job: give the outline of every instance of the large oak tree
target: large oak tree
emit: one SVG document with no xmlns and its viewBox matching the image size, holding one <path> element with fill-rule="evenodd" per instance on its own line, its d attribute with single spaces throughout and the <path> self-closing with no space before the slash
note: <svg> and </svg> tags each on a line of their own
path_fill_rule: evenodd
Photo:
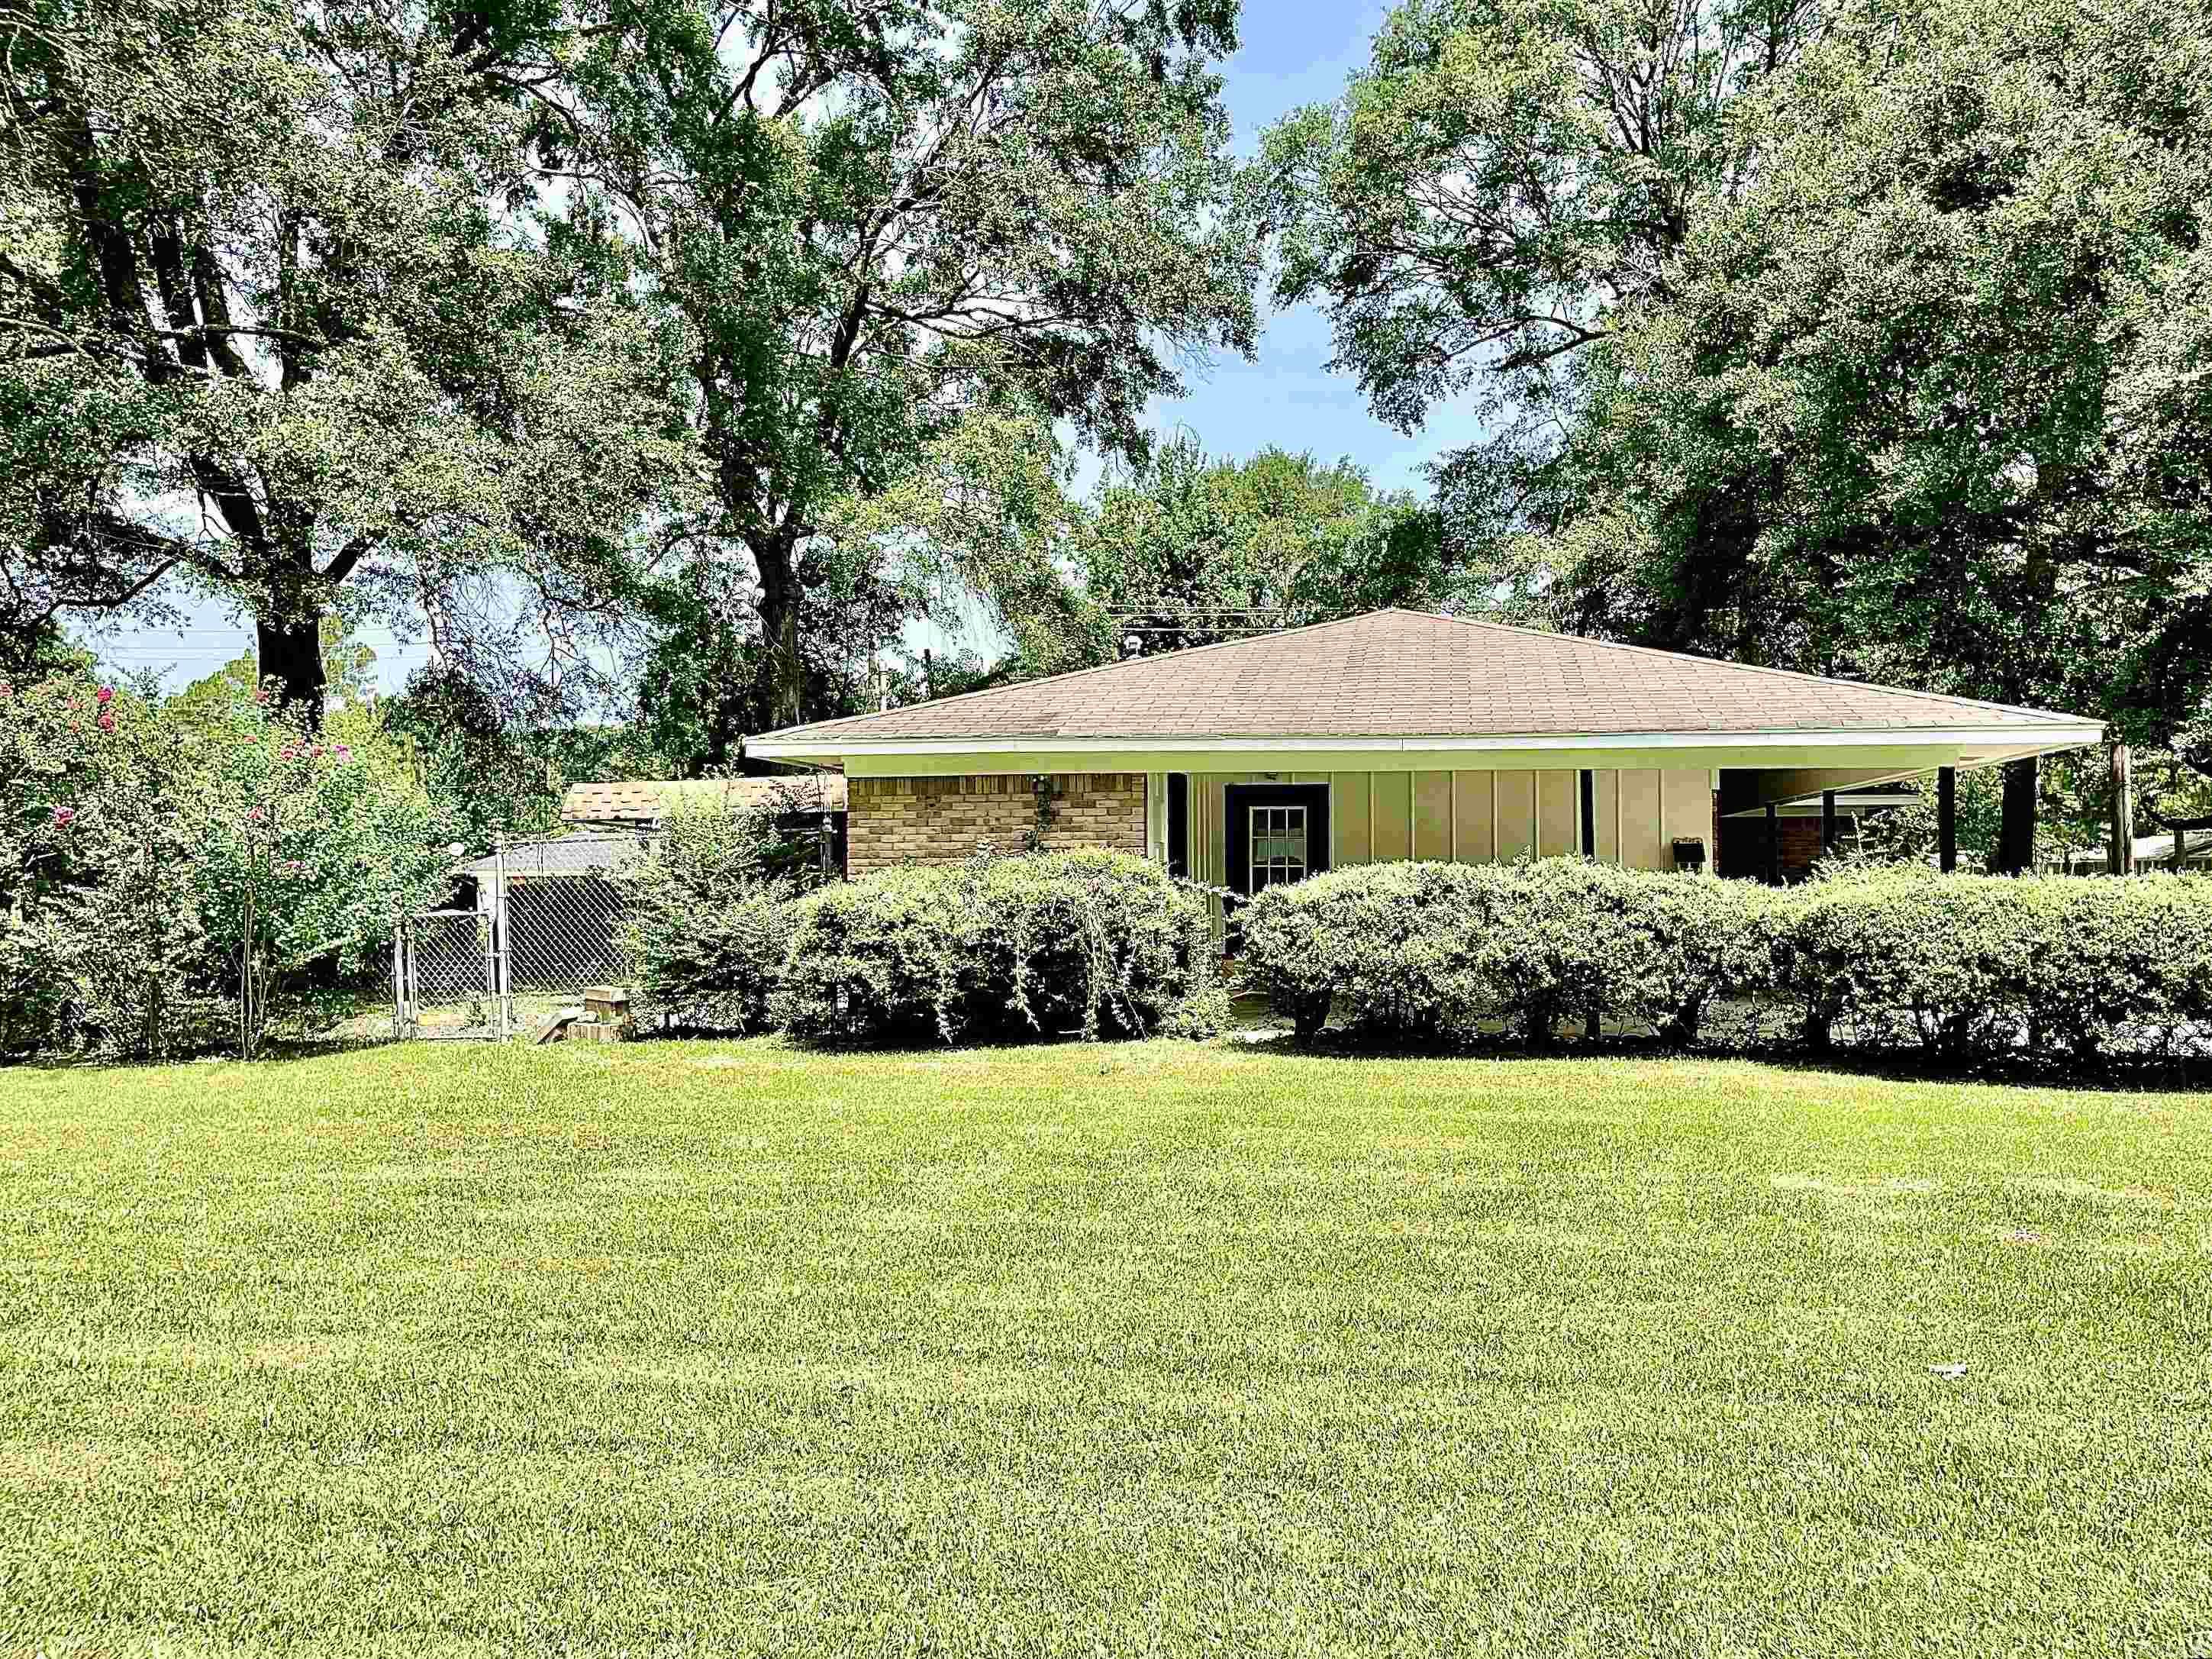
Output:
<svg viewBox="0 0 2212 1659">
<path fill-rule="evenodd" d="M 577 34 L 545 9 L 177 0 L 0 0 L 0 626 L 16 635 L 207 592 L 236 604 L 253 619 L 260 669 L 290 698 L 320 712 L 322 620 L 342 600 L 409 628 L 427 625 L 449 664 L 513 666 L 515 637 L 534 632 L 540 678 L 586 661 L 583 635 L 620 605 L 630 574 L 623 530 L 642 507 L 671 508 L 681 451 L 664 432 L 665 342 L 624 300 L 620 261 L 589 227 L 541 216 L 523 160 L 534 98 Z"/>
<path fill-rule="evenodd" d="M 963 422 L 1018 413 L 1110 452 L 1141 453 L 1147 399 L 1179 389 L 1179 368 L 1214 349 L 1252 349 L 1255 244 L 1240 208 L 1215 62 L 1234 48 L 1235 0 L 663 0 L 623 3 L 574 67 L 557 119 L 580 193 L 607 204 L 641 247 L 654 295 L 683 318 L 694 347 L 684 380 L 714 508 L 680 526 L 689 567 L 679 584 L 714 621 L 681 623 L 753 684 L 724 689 L 747 722 L 787 723 L 819 711 L 852 620 L 881 611 L 861 586 L 884 574 L 836 540 L 855 507 L 914 477 Z"/>
</svg>

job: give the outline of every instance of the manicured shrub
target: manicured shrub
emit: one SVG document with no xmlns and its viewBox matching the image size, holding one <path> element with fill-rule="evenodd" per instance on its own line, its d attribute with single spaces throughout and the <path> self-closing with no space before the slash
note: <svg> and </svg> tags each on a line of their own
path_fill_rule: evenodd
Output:
<svg viewBox="0 0 2212 1659">
<path fill-rule="evenodd" d="M 1942 876 L 1921 867 L 1838 872 L 1791 893 L 1778 979 L 1805 1011 L 1808 1032 L 1818 1047 L 1830 1030 L 1844 1030 L 1857 1045 L 1920 1047 L 1954 1062 L 1995 1054 L 2064 1052 L 2088 1059 L 2121 1040 L 2134 1048 L 2174 1048 L 2212 1021 L 2212 879 L 2154 874 L 2124 881 L 2082 878 Z"/>
<path fill-rule="evenodd" d="M 2037 1046 L 2053 1037 L 2082 1059 L 2119 1045 L 2166 1053 L 2212 1047 L 2212 876 L 2166 874 L 2119 880 L 2050 878 L 2038 884 L 2052 896 L 2044 901 L 2056 914 L 2052 950 L 2032 967 L 2027 997 Z"/>
<path fill-rule="evenodd" d="M 1694 1041 L 1711 1007 L 1726 1002 L 1735 1042 L 1917 1048 L 1955 1064 L 1998 1056 L 2202 1052 L 2212 1044 L 2212 878 L 2149 875 L 2131 880 L 1944 876 L 1919 867 L 1846 867 L 1795 890 L 1556 860 L 1503 866 L 1396 863 L 1344 869 L 1263 894 L 1240 914 L 1246 969 L 1279 1011 L 1310 1034 L 1334 1011 L 1353 1035 L 1420 1042 L 1501 1030 L 1534 1048 L 1589 1015 L 1644 1027 L 1677 1045 Z"/>
<path fill-rule="evenodd" d="M 781 979 L 797 920 L 791 902 L 802 890 L 773 812 L 737 811 L 711 805 L 679 811 L 669 819 L 646 856 L 617 868 L 612 878 L 625 906 L 618 939 L 632 978 L 639 1012 L 677 1029 L 752 1033 L 769 1028 L 770 998 Z"/>
<path fill-rule="evenodd" d="M 1464 1039 L 1494 1024 L 1534 1046 L 1548 1044 L 1560 1020 L 1599 1017 L 1647 1025 L 1676 1042 L 1693 1037 L 1705 1005 L 1742 968 L 1751 917 L 1714 878 L 1634 872 L 1574 858 L 1503 866 L 1396 863 L 1346 868 L 1264 893 L 1241 914 L 1245 968 L 1277 1007 L 1304 1031 L 1317 1030 L 1333 1006 L 1356 1031 L 1404 1040 Z"/>
<path fill-rule="evenodd" d="M 957 866 L 908 866 L 823 888 L 795 903 L 796 930 L 774 1005 L 779 1022 L 800 1037 L 845 1040 L 958 1041 L 1078 1030 L 1084 1035 L 1204 1034 L 1218 1028 L 1225 1015 L 1204 898 L 1146 860 L 1098 850 L 978 857 Z"/>
</svg>

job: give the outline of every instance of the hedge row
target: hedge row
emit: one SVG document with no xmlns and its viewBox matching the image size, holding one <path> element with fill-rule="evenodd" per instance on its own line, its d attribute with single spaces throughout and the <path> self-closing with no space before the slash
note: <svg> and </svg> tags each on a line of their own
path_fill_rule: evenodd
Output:
<svg viewBox="0 0 2212 1659">
<path fill-rule="evenodd" d="M 2129 880 L 1942 876 L 1913 868 L 1842 873 L 1789 890 L 1700 876 L 1626 871 L 1576 859 L 1502 866 L 1401 863 L 1347 868 L 1261 895 L 1242 913 L 1243 960 L 1253 979 L 1302 1031 L 1315 1031 L 1334 1013 L 1354 1036 L 1419 1042 L 1503 1033 L 1535 1048 L 1551 1043 L 1561 1024 L 1600 1018 L 1688 1043 L 1717 1002 L 1764 1016 L 1768 1028 L 1820 1048 L 1839 1038 L 1869 1046 L 1917 1046 L 1954 1060 L 2000 1054 L 2095 1055 L 2117 1048 L 2175 1053 L 2212 1047 L 2212 878 L 2159 875 Z"/>
<path fill-rule="evenodd" d="M 1206 1035 L 1224 1023 L 1227 1011 L 1205 897 L 1146 860 L 1099 850 L 977 857 L 958 866 L 896 868 L 802 895 L 746 862 L 741 827 L 696 829 L 689 845 L 656 854 L 629 882 L 634 901 L 627 939 L 642 1006 L 682 1028 L 749 1030 L 778 1028 L 815 1040 L 954 1042 L 1079 1030 L 1084 1036 Z"/>
</svg>

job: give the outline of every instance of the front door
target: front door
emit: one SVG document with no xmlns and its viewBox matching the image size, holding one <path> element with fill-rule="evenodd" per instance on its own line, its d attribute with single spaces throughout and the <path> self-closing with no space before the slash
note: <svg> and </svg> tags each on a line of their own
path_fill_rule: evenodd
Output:
<svg viewBox="0 0 2212 1659">
<path fill-rule="evenodd" d="M 1328 868 L 1328 789 L 1325 784 L 1228 785 L 1224 793 L 1228 885 L 1242 896 L 1250 897 L 1272 886 L 1297 881 Z"/>
</svg>

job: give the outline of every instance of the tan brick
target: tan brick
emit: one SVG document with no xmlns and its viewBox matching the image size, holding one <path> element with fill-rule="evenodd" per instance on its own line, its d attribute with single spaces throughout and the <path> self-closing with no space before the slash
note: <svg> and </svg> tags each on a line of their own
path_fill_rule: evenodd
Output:
<svg viewBox="0 0 2212 1659">
<path fill-rule="evenodd" d="M 848 783 L 848 875 L 856 877 L 902 863 L 954 862 L 968 857 L 987 841 L 1005 851 L 1018 850 L 1036 823 L 1036 794 L 1030 776 L 992 775 L 945 777 L 852 779 Z M 1093 846 L 1143 854 L 1146 831 L 1146 779 L 1143 774 L 1054 775 L 1051 821 L 1042 839 L 1047 847 L 1063 848 Z"/>
</svg>

